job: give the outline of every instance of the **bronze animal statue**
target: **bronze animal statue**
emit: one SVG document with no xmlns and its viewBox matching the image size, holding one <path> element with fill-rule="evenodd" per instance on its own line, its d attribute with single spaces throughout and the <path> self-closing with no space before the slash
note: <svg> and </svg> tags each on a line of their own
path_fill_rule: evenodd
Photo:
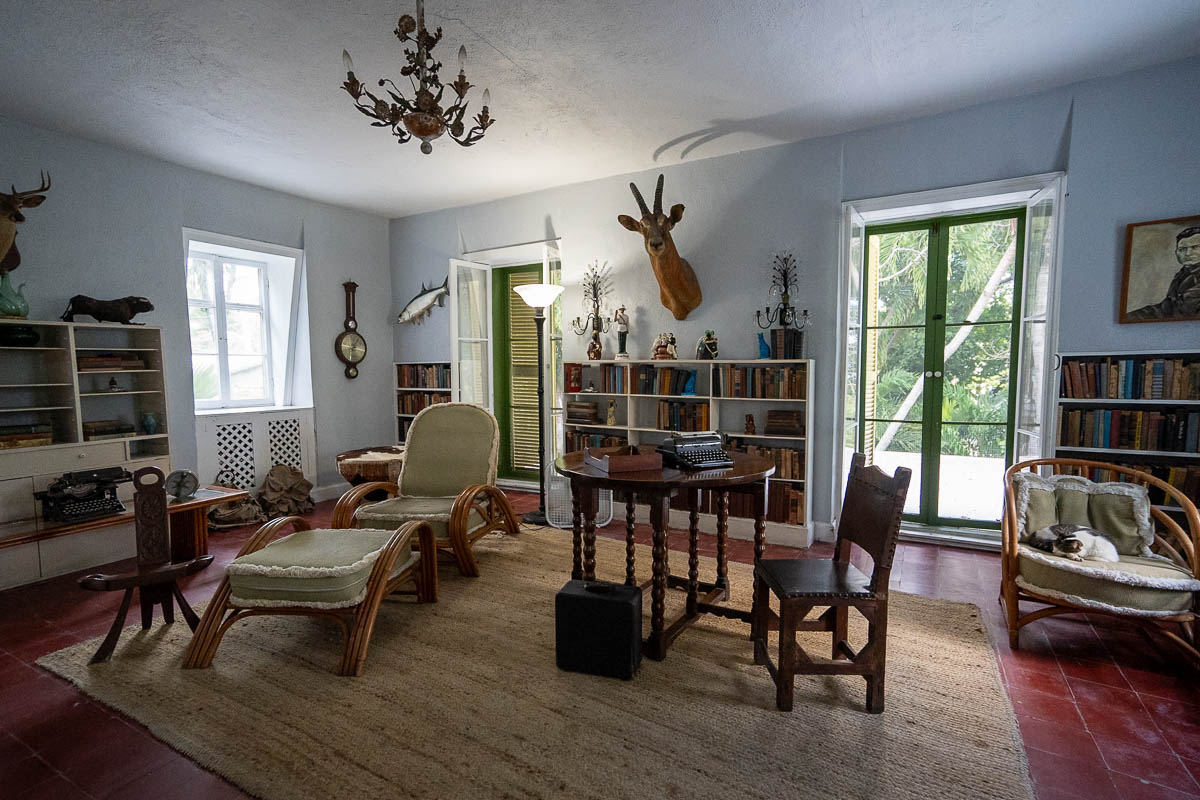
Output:
<svg viewBox="0 0 1200 800">
<path fill-rule="evenodd" d="M 14 185 L 10 193 L 0 192 L 0 274 L 10 272 L 20 265 L 20 255 L 15 243 L 18 224 L 25 221 L 25 217 L 21 212 L 21 208 L 33 208 L 39 206 L 46 199 L 45 194 L 51 186 L 49 173 L 40 173 L 41 181 L 39 188 L 33 190 L 18 192 Z"/>
<path fill-rule="evenodd" d="M 631 182 L 630 187 L 641 212 L 640 220 L 623 214 L 618 216 L 619 223 L 628 230 L 643 235 L 645 248 L 649 256 L 651 265 L 660 287 L 660 298 L 663 305 L 670 310 L 677 320 L 685 320 L 689 313 L 702 303 L 702 293 L 696 275 L 688 262 L 679 255 L 670 233 L 683 217 L 684 204 L 674 204 L 667 216 L 662 213 L 662 198 L 664 177 L 661 173 L 658 178 L 653 212 L 650 211 L 635 184 Z"/>
<path fill-rule="evenodd" d="M 72 323 L 76 314 L 88 315 L 101 322 L 117 322 L 123 324 L 141 325 L 145 323 L 135 323 L 130 320 L 139 313 L 146 313 L 154 310 L 153 304 L 145 297 L 131 296 L 109 301 L 102 301 L 83 295 L 76 295 L 70 299 L 68 306 L 61 319 Z"/>
</svg>

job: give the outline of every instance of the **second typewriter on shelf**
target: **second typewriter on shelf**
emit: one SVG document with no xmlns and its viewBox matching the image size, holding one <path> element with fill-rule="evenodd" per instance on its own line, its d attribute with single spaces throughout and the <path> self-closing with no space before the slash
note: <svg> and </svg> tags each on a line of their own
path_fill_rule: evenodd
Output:
<svg viewBox="0 0 1200 800">
<path fill-rule="evenodd" d="M 42 515 L 44 520 L 67 523 L 76 523 L 124 513 L 126 509 L 117 495 L 117 484 L 130 481 L 133 476 L 122 467 L 106 468 L 67 473 L 52 483 L 47 490 L 35 493 L 35 497 L 42 501 Z"/>
</svg>

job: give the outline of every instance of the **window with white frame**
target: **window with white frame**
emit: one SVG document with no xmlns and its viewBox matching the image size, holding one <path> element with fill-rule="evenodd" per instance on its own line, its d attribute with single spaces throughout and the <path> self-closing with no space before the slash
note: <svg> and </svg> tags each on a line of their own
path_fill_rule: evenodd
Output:
<svg viewBox="0 0 1200 800">
<path fill-rule="evenodd" d="M 269 316 L 267 263 L 210 253 L 194 247 L 189 249 L 186 279 L 191 341 L 194 401 L 197 409 L 267 406 L 274 404 Z"/>
</svg>

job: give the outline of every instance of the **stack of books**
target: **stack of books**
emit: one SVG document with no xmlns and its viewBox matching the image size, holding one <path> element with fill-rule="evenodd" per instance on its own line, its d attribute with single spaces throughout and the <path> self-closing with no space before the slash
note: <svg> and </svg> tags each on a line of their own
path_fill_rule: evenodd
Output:
<svg viewBox="0 0 1200 800">
<path fill-rule="evenodd" d="M 601 420 L 599 413 L 599 404 L 595 402 L 573 401 L 566 402 L 566 422 L 576 424 L 600 424 Z"/>
<path fill-rule="evenodd" d="M 48 445 L 53 443 L 52 430 L 50 424 L 11 424 L 0 426 L 0 449 L 8 449 Z"/>
<path fill-rule="evenodd" d="M 136 427 L 131 423 L 127 423 L 117 419 L 106 420 L 84 421 L 83 426 L 84 440 L 91 441 L 109 439 L 126 438 L 136 435 Z"/>
<path fill-rule="evenodd" d="M 770 460 L 776 465 L 775 478 L 796 479 L 804 479 L 804 454 L 802 450 L 790 448 L 779 448 L 763 447 L 751 444 L 745 444 L 734 435 L 730 435 L 730 450 Z"/>
<path fill-rule="evenodd" d="M 655 367 L 647 365 L 638 367 L 634 385 L 637 394 L 665 395 L 683 395 L 690 382 L 691 390 L 688 394 L 695 394 L 696 386 L 697 370 L 674 367 Z"/>
<path fill-rule="evenodd" d="M 146 362 L 140 358 L 126 353 L 101 353 L 96 355 L 80 356 L 77 359 L 78 370 L 82 372 L 94 371 L 135 370 L 147 369 Z"/>
<path fill-rule="evenodd" d="M 795 410 L 768 410 L 765 431 L 765 435 L 792 436 L 805 436 L 805 415 L 803 411 Z"/>
<path fill-rule="evenodd" d="M 659 402 L 656 423 L 657 429 L 684 432 L 710 431 L 709 410 L 707 403 L 688 403 L 663 400 Z"/>
<path fill-rule="evenodd" d="M 614 436 L 603 434 L 592 434 L 575 431 L 565 431 L 565 452 L 577 452 L 589 448 L 628 446 L 628 440 L 624 435 Z"/>
<path fill-rule="evenodd" d="M 803 331 L 793 328 L 781 328 L 770 331 L 770 340 L 771 358 L 776 359 L 803 359 L 803 341 L 804 335 Z"/>
<path fill-rule="evenodd" d="M 1133 399 L 1200 400 L 1200 361 L 1185 362 L 1182 358 L 1171 359 L 1155 358 L 1106 358 L 1102 360 L 1065 359 L 1063 363 L 1061 393 L 1063 398 L 1086 399 Z"/>
<path fill-rule="evenodd" d="M 714 396 L 733 398 L 806 399 L 807 367 L 739 367 L 731 365 L 722 365 L 714 371 L 713 377 L 714 383 L 713 392 Z"/>
</svg>

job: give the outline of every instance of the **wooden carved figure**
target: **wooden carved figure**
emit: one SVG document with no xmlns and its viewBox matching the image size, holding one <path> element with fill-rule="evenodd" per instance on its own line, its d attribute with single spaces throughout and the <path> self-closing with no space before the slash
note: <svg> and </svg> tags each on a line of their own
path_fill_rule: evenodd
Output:
<svg viewBox="0 0 1200 800">
<path fill-rule="evenodd" d="M 618 216 L 618 222 L 627 229 L 643 235 L 645 248 L 649 256 L 651 266 L 660 287 L 660 299 L 664 306 L 669 309 L 677 320 L 683 320 L 702 303 L 702 293 L 696 275 L 688 262 L 679 255 L 670 233 L 683 217 L 684 204 L 675 204 L 665 216 L 662 210 L 662 198 L 664 177 L 661 173 L 658 178 L 653 212 L 650 211 L 635 184 L 631 182 L 630 187 L 641 211 L 641 218 L 637 219 L 623 214 Z"/>
</svg>

